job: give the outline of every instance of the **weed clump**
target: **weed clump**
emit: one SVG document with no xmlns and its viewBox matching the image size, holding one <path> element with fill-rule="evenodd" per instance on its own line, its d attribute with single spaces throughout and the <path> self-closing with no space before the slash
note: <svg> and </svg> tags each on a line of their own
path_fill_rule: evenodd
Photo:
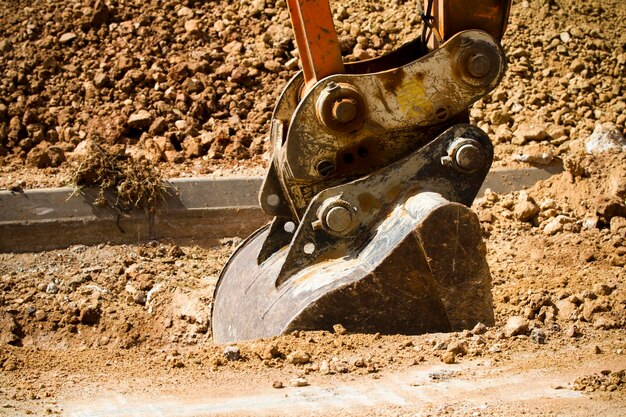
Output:
<svg viewBox="0 0 626 417">
<path fill-rule="evenodd" d="M 144 158 L 136 159 L 125 153 L 124 145 L 105 145 L 89 140 L 84 156 L 71 172 L 71 185 L 80 190 L 86 187 L 94 187 L 99 189 L 96 204 L 104 206 L 108 204 L 121 210 L 126 211 L 138 208 L 151 208 L 164 198 L 167 190 L 160 171 Z M 113 197 L 112 201 L 107 200 L 105 192 L 110 190 Z"/>
</svg>

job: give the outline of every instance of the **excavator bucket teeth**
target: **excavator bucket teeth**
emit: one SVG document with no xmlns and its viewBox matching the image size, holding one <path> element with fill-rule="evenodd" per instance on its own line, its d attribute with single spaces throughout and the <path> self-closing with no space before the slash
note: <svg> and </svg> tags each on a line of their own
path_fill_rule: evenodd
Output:
<svg viewBox="0 0 626 417">
<path fill-rule="evenodd" d="M 269 226 L 260 229 L 239 247 L 222 272 L 216 291 L 212 324 L 214 341 L 221 343 L 268 337 L 300 330 L 332 330 L 334 324 L 341 324 L 351 332 L 378 332 L 386 334 L 414 334 L 449 331 L 473 326 L 478 322 L 492 324 L 494 320 L 490 292 L 490 275 L 485 259 L 484 245 L 480 237 L 480 226 L 476 215 L 464 205 L 450 202 L 437 193 L 423 192 L 412 196 L 396 208 L 372 232 L 373 237 L 357 252 L 311 265 L 294 274 L 277 287 L 276 282 L 288 252 L 288 247 L 282 248 L 261 263 L 255 262 L 269 232 Z"/>
</svg>

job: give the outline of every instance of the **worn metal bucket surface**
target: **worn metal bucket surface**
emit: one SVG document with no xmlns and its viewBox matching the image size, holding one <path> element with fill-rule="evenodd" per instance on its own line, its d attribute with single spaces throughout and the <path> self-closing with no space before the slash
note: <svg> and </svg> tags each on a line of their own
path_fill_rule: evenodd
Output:
<svg viewBox="0 0 626 417">
<path fill-rule="evenodd" d="M 332 330 L 333 325 L 340 323 L 350 331 L 412 334 L 445 331 L 472 326 L 477 322 L 493 323 L 490 293 L 490 276 L 484 257 L 484 246 L 480 237 L 480 228 L 476 215 L 463 205 L 449 202 L 438 193 L 424 192 L 409 198 L 404 204 L 400 205 L 377 227 L 373 238 L 357 253 L 309 266 L 278 286 L 276 280 L 287 255 L 287 246 L 259 265 L 254 262 L 268 234 L 268 226 L 259 230 L 241 245 L 222 272 L 216 293 L 213 315 L 213 335 L 216 342 L 221 343 L 274 336 L 297 330 Z"/>
</svg>

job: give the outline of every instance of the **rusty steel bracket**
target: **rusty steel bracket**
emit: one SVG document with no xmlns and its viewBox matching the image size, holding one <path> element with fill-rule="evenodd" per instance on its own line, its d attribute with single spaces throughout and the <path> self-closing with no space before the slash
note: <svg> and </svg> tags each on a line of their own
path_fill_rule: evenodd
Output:
<svg viewBox="0 0 626 417">
<path fill-rule="evenodd" d="M 297 78 L 289 83 L 277 107 L 275 123 L 281 123 L 281 130 L 272 130 L 272 163 L 260 196 L 261 208 L 270 215 L 287 215 L 299 221 L 312 197 L 323 190 L 365 175 L 390 164 L 425 144 L 452 124 L 463 120 L 466 110 L 471 104 L 494 88 L 503 76 L 505 68 L 505 57 L 499 43 L 489 35 L 480 31 L 466 31 L 455 36 L 440 48 L 402 67 L 378 73 L 357 75 L 343 74 L 330 76 L 321 81 L 301 100 L 297 101 Z M 288 104 L 294 104 L 294 97 L 296 107 L 289 116 Z"/>
<path fill-rule="evenodd" d="M 477 127 L 467 124 L 452 126 L 437 138 L 405 158 L 367 176 L 343 185 L 323 190 L 312 199 L 289 245 L 289 250 L 276 282 L 277 287 L 308 265 L 348 256 L 368 240 L 377 223 L 386 217 L 394 206 L 402 204 L 402 199 L 419 191 L 432 191 L 442 195 L 445 199 L 470 206 L 489 170 L 493 156 L 493 147 L 487 135 Z M 450 152 L 454 153 L 452 157 L 454 163 L 442 163 L 442 158 L 450 158 Z M 333 228 L 329 221 L 344 224 L 345 228 Z M 334 220 L 338 217 L 349 218 L 349 221 Z M 335 209 L 334 214 L 328 207 Z"/>
</svg>

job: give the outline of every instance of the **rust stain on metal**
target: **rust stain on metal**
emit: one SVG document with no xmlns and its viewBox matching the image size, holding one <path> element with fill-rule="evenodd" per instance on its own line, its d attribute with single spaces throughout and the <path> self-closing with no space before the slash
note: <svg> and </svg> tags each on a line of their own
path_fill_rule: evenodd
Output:
<svg viewBox="0 0 626 417">
<path fill-rule="evenodd" d="M 394 93 L 402 83 L 406 75 L 406 71 L 402 68 L 399 68 L 383 73 L 380 76 L 383 86 L 388 92 Z"/>
<path fill-rule="evenodd" d="M 367 212 L 365 213 L 376 211 L 374 210 L 379 210 L 382 206 L 381 202 L 373 194 L 366 192 L 359 194 L 357 198 L 359 203 L 359 207 L 360 207 L 362 211 Z"/>
</svg>

